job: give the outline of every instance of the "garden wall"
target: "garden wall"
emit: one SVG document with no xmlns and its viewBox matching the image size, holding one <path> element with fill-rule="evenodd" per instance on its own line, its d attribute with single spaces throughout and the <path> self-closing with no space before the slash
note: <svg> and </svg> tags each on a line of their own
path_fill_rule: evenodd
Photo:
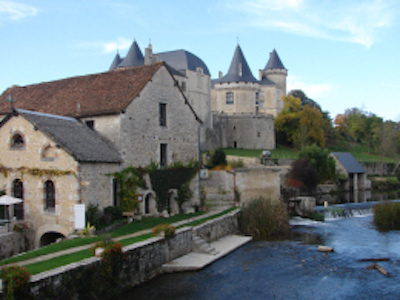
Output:
<svg viewBox="0 0 400 300">
<path fill-rule="evenodd" d="M 28 241 L 25 237 L 25 234 L 21 232 L 8 232 L 10 233 L 5 233 L 1 235 L 0 236 L 0 259 L 4 259 L 10 257 L 19 253 L 24 252 L 28 250 L 30 246 Z"/>
<path fill-rule="evenodd" d="M 142 242 L 136 243 L 123 248 L 126 256 L 122 269 L 120 285 L 117 289 L 122 289 L 131 287 L 147 281 L 162 272 L 161 268 L 163 264 L 191 252 L 192 250 L 192 239 L 193 235 L 198 234 L 203 237 L 207 237 L 207 241 L 212 241 L 229 234 L 233 234 L 238 233 L 238 221 L 239 209 L 231 213 L 209 221 L 199 226 L 191 228 L 186 227 L 177 230 L 175 237 L 167 239 L 159 237 L 150 238 Z M 102 283 L 97 281 L 100 270 L 101 262 L 100 258 L 93 257 L 66 266 L 32 276 L 31 283 L 31 290 L 37 299 L 46 299 L 54 297 L 58 299 L 68 299 L 72 298 L 83 299 L 96 299 L 92 294 L 97 290 Z"/>
</svg>

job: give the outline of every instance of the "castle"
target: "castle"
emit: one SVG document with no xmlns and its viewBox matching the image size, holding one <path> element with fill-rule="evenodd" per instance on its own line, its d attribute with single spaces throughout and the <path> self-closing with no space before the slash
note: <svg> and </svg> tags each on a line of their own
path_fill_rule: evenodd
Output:
<svg viewBox="0 0 400 300">
<path fill-rule="evenodd" d="M 213 80 L 205 63 L 197 56 L 185 50 L 153 53 L 151 45 L 146 48 L 144 56 L 135 40 L 124 59 L 117 54 L 108 71 L 101 73 L 75 77 L 25 86 L 14 86 L 7 89 L 0 97 L 0 146 L 2 153 L 0 160 L 0 189 L 24 201 L 11 212 L 17 219 L 25 220 L 36 234 L 35 244 L 42 244 L 61 236 L 67 236 L 76 226 L 77 207 L 81 204 L 95 204 L 100 208 L 119 205 L 118 184 L 109 173 L 120 171 L 129 166 L 145 166 L 154 161 L 163 167 L 178 161 L 185 163 L 198 159 L 200 151 L 218 147 L 261 149 L 275 149 L 274 118 L 282 108 L 281 96 L 286 94 L 286 71 L 275 50 L 271 53 L 268 63 L 257 80 L 252 74 L 239 45 L 237 45 L 230 67 L 226 75 Z M 138 212 L 145 215 L 157 214 L 156 196 L 151 186 L 138 191 L 141 201 Z M 193 201 L 185 204 L 188 209 L 200 203 L 199 181 L 193 180 L 190 186 L 194 192 Z M 178 212 L 179 208 L 175 200 L 176 191 L 170 191 L 168 205 L 172 214 Z"/>
<path fill-rule="evenodd" d="M 274 119 L 283 107 L 282 96 L 286 96 L 286 84 L 287 72 L 275 49 L 271 53 L 268 61 L 264 69 L 259 71 L 259 80 L 254 77 L 239 45 L 237 45 L 227 74 L 223 76 L 219 71 L 219 78 L 211 80 L 211 75 L 205 63 L 197 56 L 185 50 L 178 50 L 154 54 L 150 44 L 143 55 L 136 41 L 134 41 L 124 59 L 117 53 L 111 65 L 110 70 L 134 66 L 140 66 L 159 61 L 164 61 L 174 70 L 173 74 L 191 104 L 203 123 L 200 132 L 201 150 L 218 147 L 228 148 L 263 149 L 275 149 Z"/>
</svg>

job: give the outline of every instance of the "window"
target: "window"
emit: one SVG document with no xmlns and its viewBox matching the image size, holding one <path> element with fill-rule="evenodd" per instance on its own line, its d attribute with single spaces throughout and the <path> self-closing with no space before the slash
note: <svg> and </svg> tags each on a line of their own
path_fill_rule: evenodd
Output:
<svg viewBox="0 0 400 300">
<path fill-rule="evenodd" d="M 15 179 L 13 182 L 12 187 L 12 193 L 13 197 L 18 198 L 23 200 L 24 196 L 23 186 L 23 182 L 19 179 Z M 24 215 L 23 202 L 14 205 L 14 215 L 18 220 L 22 220 L 24 217 Z"/>
<path fill-rule="evenodd" d="M 94 124 L 95 126 L 94 121 L 95 120 L 87 120 L 86 122 L 85 120 L 85 123 L 90 129 L 94 130 Z"/>
<path fill-rule="evenodd" d="M 259 94 L 257 91 L 255 94 L 255 104 L 258 105 L 259 105 Z"/>
<path fill-rule="evenodd" d="M 24 140 L 21 134 L 14 134 L 13 138 L 12 136 L 11 147 L 13 149 L 20 149 L 24 148 Z"/>
<path fill-rule="evenodd" d="M 232 92 L 227 92 L 226 95 L 226 104 L 234 104 L 234 93 Z"/>
<path fill-rule="evenodd" d="M 117 179 L 113 178 L 113 204 L 114 206 L 118 206 L 119 204 L 119 199 L 118 195 L 119 191 L 119 183 Z"/>
<path fill-rule="evenodd" d="M 160 167 L 166 167 L 167 165 L 167 144 L 160 144 Z"/>
<path fill-rule="evenodd" d="M 184 92 L 186 92 L 186 82 L 183 81 L 181 84 L 181 90 Z"/>
<path fill-rule="evenodd" d="M 159 103 L 159 125 L 162 126 L 166 126 L 166 104 L 164 103 Z"/>
<path fill-rule="evenodd" d="M 48 145 L 42 151 L 41 159 L 44 161 L 54 161 L 56 158 L 56 151 L 55 147 Z"/>
<path fill-rule="evenodd" d="M 55 190 L 53 181 L 47 180 L 44 185 L 45 201 L 45 209 L 47 210 L 54 211 L 55 209 Z"/>
</svg>

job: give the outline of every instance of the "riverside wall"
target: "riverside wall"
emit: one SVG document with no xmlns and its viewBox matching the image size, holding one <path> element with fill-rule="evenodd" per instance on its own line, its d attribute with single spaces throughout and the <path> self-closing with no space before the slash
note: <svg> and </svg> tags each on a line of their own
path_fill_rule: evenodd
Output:
<svg viewBox="0 0 400 300">
<path fill-rule="evenodd" d="M 162 273 L 162 265 L 188 253 L 192 252 L 192 241 L 194 234 L 204 238 L 209 242 L 216 240 L 226 235 L 239 233 L 238 223 L 239 209 L 230 213 L 206 222 L 198 226 L 191 228 L 187 227 L 181 228 L 176 231 L 176 235 L 172 238 L 167 238 L 156 237 L 124 247 L 125 258 L 120 277 L 121 281 L 120 289 L 126 289 L 141 284 Z M 59 268 L 32 276 L 31 281 L 31 291 L 36 299 L 47 299 L 53 295 L 57 295 L 58 299 L 68 299 L 61 293 L 70 293 L 72 289 L 67 286 L 73 287 L 75 299 L 83 299 L 88 291 L 93 286 L 93 282 L 85 282 L 89 274 L 94 274 L 99 272 L 101 264 L 101 259 L 96 257 L 92 257 Z"/>
</svg>

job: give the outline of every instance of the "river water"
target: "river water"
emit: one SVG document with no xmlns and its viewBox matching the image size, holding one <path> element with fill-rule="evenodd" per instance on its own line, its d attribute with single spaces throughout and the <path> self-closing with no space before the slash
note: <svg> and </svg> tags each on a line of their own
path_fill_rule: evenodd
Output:
<svg viewBox="0 0 400 300">
<path fill-rule="evenodd" d="M 368 213 L 368 205 L 362 203 L 349 205 L 352 217 L 342 218 L 330 218 L 323 222 L 317 222 L 296 218 L 292 220 L 291 237 L 285 240 L 275 241 L 254 241 L 242 247 L 220 260 L 200 271 L 163 275 L 131 290 L 124 295 L 126 299 L 400 299 L 400 232 L 394 231 L 383 233 L 375 230 L 372 213 Z M 388 278 L 374 269 L 365 269 L 373 263 L 358 261 L 367 258 L 389 258 L 389 261 L 377 262 L 391 274 Z M 335 252 L 327 253 L 318 252 L 317 247 L 321 244 L 333 247 Z"/>
</svg>

